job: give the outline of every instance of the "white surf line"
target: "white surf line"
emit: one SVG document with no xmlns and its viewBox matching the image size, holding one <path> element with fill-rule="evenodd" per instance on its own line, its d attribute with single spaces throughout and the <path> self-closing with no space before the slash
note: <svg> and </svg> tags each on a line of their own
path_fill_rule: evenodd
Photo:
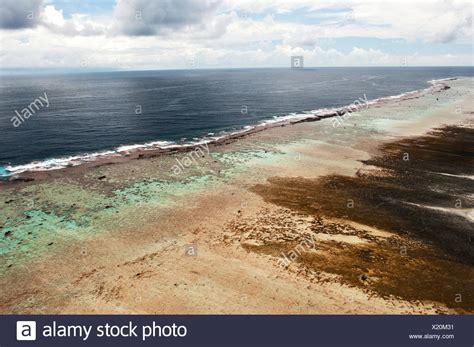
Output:
<svg viewBox="0 0 474 347">
<path fill-rule="evenodd" d="M 469 179 L 474 180 L 474 175 L 459 175 L 444 173 L 439 172 L 435 172 L 429 171 L 430 173 L 442 175 L 454 177 L 465 178 Z"/>
<path fill-rule="evenodd" d="M 405 201 L 399 201 L 402 203 L 414 206 L 435 210 L 457 215 L 462 217 L 466 219 L 471 222 L 474 222 L 474 209 L 449 208 L 433 206 L 425 205 L 418 204 Z"/>
</svg>

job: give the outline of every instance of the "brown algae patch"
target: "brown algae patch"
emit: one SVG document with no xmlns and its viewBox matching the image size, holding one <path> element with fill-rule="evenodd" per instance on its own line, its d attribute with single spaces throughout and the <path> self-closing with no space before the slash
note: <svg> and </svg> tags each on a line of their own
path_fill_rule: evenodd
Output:
<svg viewBox="0 0 474 347">
<path fill-rule="evenodd" d="M 252 190 L 262 196 L 264 200 L 283 207 L 290 213 L 297 214 L 296 220 L 309 216 L 314 218 L 313 224 L 305 228 L 303 233 L 286 219 L 258 217 L 264 221 L 247 223 L 250 230 L 266 225 L 263 230 L 274 230 L 276 235 L 289 228 L 287 235 L 278 239 L 264 238 L 265 232 L 246 231 L 245 226 L 230 226 L 235 233 L 259 240 L 255 245 L 243 242 L 246 249 L 280 258 L 295 251 L 295 247 L 300 246 L 296 257 L 291 261 L 306 269 L 301 273 L 316 273 L 321 272 L 335 274 L 344 283 L 370 290 L 384 297 L 396 296 L 411 301 L 432 301 L 442 303 L 461 312 L 474 312 L 474 299 L 471 292 L 474 287 L 474 230 L 472 221 L 459 214 L 449 213 L 445 209 L 454 208 L 468 210 L 473 208 L 474 181 L 464 176 L 472 176 L 474 172 L 474 129 L 448 126 L 422 137 L 401 140 L 382 146 L 380 155 L 363 162 L 378 169 L 358 173 L 355 177 L 336 175 L 325 176 L 317 179 L 289 178 L 278 177 L 269 179 L 267 184 L 253 186 Z M 344 242 L 344 237 L 339 239 L 315 237 L 314 233 L 354 235 L 366 242 Z M 390 237 L 384 237 L 373 233 L 374 229 L 394 234 Z M 314 241 L 314 249 L 309 249 L 308 237 Z"/>
</svg>

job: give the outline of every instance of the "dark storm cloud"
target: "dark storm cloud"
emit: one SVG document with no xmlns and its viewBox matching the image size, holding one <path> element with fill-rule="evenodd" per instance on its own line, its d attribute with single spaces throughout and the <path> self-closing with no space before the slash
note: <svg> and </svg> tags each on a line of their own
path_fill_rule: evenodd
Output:
<svg viewBox="0 0 474 347">
<path fill-rule="evenodd" d="M 215 10 L 219 5 L 222 0 L 157 0 L 153 1 L 147 0 L 120 0 L 115 9 L 115 18 L 117 21 L 117 31 L 124 34 L 135 36 L 141 36 L 152 35 L 169 30 L 176 30 L 184 27 L 203 23 Z"/>
<path fill-rule="evenodd" d="M 42 0 L 0 0 L 0 28 L 5 29 L 18 29 L 34 27 L 39 23 L 39 17 L 41 10 Z"/>
</svg>

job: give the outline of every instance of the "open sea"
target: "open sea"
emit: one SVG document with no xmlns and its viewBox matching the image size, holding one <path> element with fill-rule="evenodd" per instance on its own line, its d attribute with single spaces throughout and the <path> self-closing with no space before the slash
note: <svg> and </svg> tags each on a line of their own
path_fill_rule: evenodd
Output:
<svg viewBox="0 0 474 347">
<path fill-rule="evenodd" d="M 373 99 L 428 88 L 430 80 L 461 76 L 474 76 L 474 67 L 402 67 L 372 68 L 243 69 L 112 72 L 59 75 L 0 76 L 0 176 L 5 177 L 29 169 L 53 169 L 89 160 L 94 157 L 143 147 L 183 145 L 220 137 L 256 124 L 290 118 L 311 111 L 348 105 L 361 98 Z M 14 122 L 17 112 L 21 115 L 30 113 L 29 118 Z M 36 102 L 41 97 L 49 101 Z"/>
</svg>

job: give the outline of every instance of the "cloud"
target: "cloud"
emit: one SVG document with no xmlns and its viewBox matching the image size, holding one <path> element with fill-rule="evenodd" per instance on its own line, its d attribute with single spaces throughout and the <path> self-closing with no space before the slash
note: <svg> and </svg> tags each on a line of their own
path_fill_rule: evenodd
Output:
<svg viewBox="0 0 474 347">
<path fill-rule="evenodd" d="M 217 0 L 213 1 L 197 0 L 120 0 L 106 13 L 68 13 L 48 0 L 44 0 L 43 6 L 39 0 L 34 24 L 30 24 L 27 30 L 0 30 L 0 39 L 3 47 L 9 47 L 0 53 L 0 67 L 87 67 L 129 69 L 161 69 L 189 67 L 188 59 L 193 59 L 197 68 L 242 67 L 288 67 L 290 55 L 304 55 L 306 66 L 333 66 L 432 65 L 472 65 L 471 41 L 472 37 L 472 15 L 469 1 L 444 1 L 436 5 L 413 1 L 400 4 L 391 2 L 344 2 L 344 6 L 337 2 L 293 1 Z M 29 14 L 24 0 L 15 0 L 20 6 L 24 14 Z M 0 0 L 3 15 L 7 3 L 11 6 L 11 0 Z"/>
<path fill-rule="evenodd" d="M 472 1 L 452 0 L 450 1 L 404 1 L 400 3 L 396 2 L 357 2 L 352 5 L 355 23 L 360 28 L 368 30 L 372 30 L 372 35 L 378 36 L 377 30 L 385 31 L 392 35 L 393 38 L 403 38 L 410 41 L 415 41 L 417 40 L 430 43 L 446 43 L 451 42 L 460 37 L 472 37 Z"/>
<path fill-rule="evenodd" d="M 114 11 L 114 17 L 116 21 L 114 30 L 120 33 L 133 36 L 148 36 L 201 24 L 213 14 L 221 2 L 221 0 L 182 0 L 178 1 L 172 0 L 157 0 L 153 1 L 145 0 L 119 0 Z"/>
<path fill-rule="evenodd" d="M 42 0 L 0 0 L 0 28 L 15 30 L 13 29 L 31 28 L 38 25 L 42 6 Z"/>
<path fill-rule="evenodd" d="M 107 31 L 107 25 L 93 20 L 88 15 L 82 14 L 73 14 L 70 19 L 65 19 L 61 10 L 57 10 L 53 5 L 47 5 L 44 9 L 40 16 L 41 24 L 49 29 L 53 32 L 70 36 L 89 36 L 105 34 Z"/>
<path fill-rule="evenodd" d="M 85 36 L 105 34 L 107 26 L 99 22 L 94 21 L 90 16 L 82 14 L 73 14 L 71 18 L 65 19 L 62 10 L 56 9 L 54 5 L 50 5 L 44 6 L 43 0 L 0 0 L 0 29 L 14 30 L 18 30 L 42 26 L 47 28 L 52 32 L 70 36 L 82 35 Z"/>
<path fill-rule="evenodd" d="M 329 35 L 335 37 L 346 36 L 388 38 L 401 38 L 413 41 L 417 40 L 430 43 L 444 43 L 451 42 L 459 38 L 467 38 L 472 39 L 472 0 L 448 0 L 444 1 L 424 0 L 370 1 L 347 0 L 343 1 L 324 1 L 304 0 L 292 1 L 270 0 L 263 1 L 247 0 L 225 0 L 225 6 L 236 11 L 244 11 L 250 15 L 255 14 L 270 13 L 275 14 L 300 12 L 300 16 L 293 16 L 292 23 L 297 25 L 302 23 L 302 17 L 308 19 L 320 19 L 310 26 L 324 30 Z M 306 14 L 301 16 L 302 11 Z"/>
<path fill-rule="evenodd" d="M 65 22 L 62 12 L 62 10 L 56 10 L 54 6 L 49 5 L 45 8 L 43 14 L 42 12 L 42 17 L 43 23 L 54 26 L 64 26 Z"/>
</svg>

